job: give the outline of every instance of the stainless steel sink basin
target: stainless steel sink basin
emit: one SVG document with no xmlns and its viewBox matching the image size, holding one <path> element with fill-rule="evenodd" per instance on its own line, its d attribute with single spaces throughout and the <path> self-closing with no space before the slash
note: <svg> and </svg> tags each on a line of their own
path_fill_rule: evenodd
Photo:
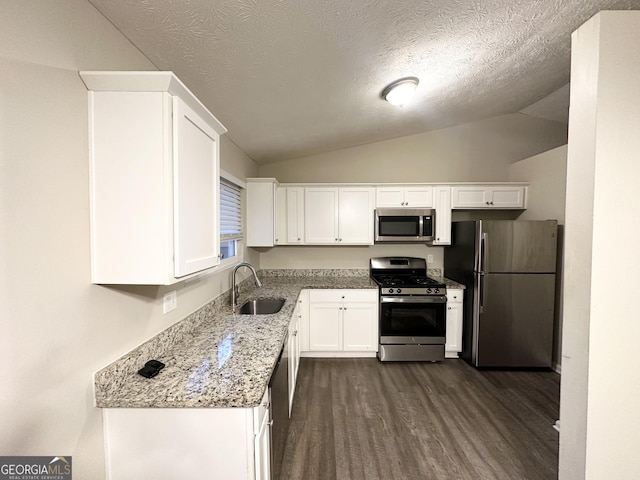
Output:
<svg viewBox="0 0 640 480">
<path fill-rule="evenodd" d="M 238 311 L 239 314 L 255 315 L 266 314 L 273 314 L 280 311 L 285 302 L 285 299 L 271 298 L 262 298 L 248 301 L 243 304 Z"/>
</svg>

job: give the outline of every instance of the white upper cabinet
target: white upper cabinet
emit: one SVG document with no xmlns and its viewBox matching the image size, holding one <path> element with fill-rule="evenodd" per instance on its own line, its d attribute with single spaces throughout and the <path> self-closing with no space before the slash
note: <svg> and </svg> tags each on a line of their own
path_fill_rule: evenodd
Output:
<svg viewBox="0 0 640 480">
<path fill-rule="evenodd" d="M 227 130 L 171 72 L 79 72 L 89 91 L 90 204 L 92 282 L 104 284 L 172 284 L 193 274 L 215 266 L 219 263 L 219 136 Z"/>
<path fill-rule="evenodd" d="M 374 189 L 365 187 L 306 187 L 305 191 L 304 208 L 304 244 L 373 244 L 373 207 Z"/>
<path fill-rule="evenodd" d="M 246 193 L 246 208 L 247 212 L 246 241 L 247 246 L 254 247 L 271 247 L 277 244 L 276 239 L 279 236 L 280 230 L 277 224 L 278 218 L 278 213 L 276 203 L 278 184 L 276 178 L 247 178 Z"/>
<path fill-rule="evenodd" d="M 286 187 L 286 240 L 288 244 L 299 244 L 304 243 L 304 188 L 300 187 Z"/>
<path fill-rule="evenodd" d="M 435 207 L 436 211 L 435 224 L 435 237 L 432 243 L 434 245 L 451 245 L 451 219 L 452 215 L 451 202 L 451 186 L 435 186 Z"/>
<path fill-rule="evenodd" d="M 376 208 L 390 207 L 401 208 L 432 208 L 434 205 L 434 190 L 433 186 L 418 185 L 414 186 L 388 186 L 376 188 L 376 200 L 375 202 Z"/>
<path fill-rule="evenodd" d="M 309 187 L 305 189 L 305 241 L 309 244 L 333 244 L 338 243 L 338 192 L 337 188 L 319 187 Z"/>
<path fill-rule="evenodd" d="M 281 245 L 300 244 L 304 243 L 304 187 L 278 187 L 276 198 L 276 207 L 277 211 L 276 218 L 276 244 Z"/>
<path fill-rule="evenodd" d="M 461 185 L 452 187 L 452 208 L 457 209 L 525 209 L 525 202 L 526 186 L 473 185 Z"/>
</svg>

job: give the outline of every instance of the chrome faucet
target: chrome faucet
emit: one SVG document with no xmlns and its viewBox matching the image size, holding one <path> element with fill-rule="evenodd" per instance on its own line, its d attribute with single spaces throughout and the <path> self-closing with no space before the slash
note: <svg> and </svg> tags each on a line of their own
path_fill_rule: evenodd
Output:
<svg viewBox="0 0 640 480">
<path fill-rule="evenodd" d="M 233 311 L 235 312 L 237 299 L 239 295 L 239 290 L 236 284 L 236 273 L 239 268 L 244 266 L 250 269 L 253 274 L 255 281 L 256 287 L 262 287 L 262 283 L 258 278 L 255 268 L 247 262 L 241 262 L 234 266 L 232 273 L 232 292 L 231 303 Z"/>
</svg>

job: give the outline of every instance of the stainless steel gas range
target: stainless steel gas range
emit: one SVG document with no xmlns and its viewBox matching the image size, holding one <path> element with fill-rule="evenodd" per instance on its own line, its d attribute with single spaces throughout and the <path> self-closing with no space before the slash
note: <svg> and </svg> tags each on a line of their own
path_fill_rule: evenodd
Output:
<svg viewBox="0 0 640 480">
<path fill-rule="evenodd" d="M 428 277 L 426 259 L 411 257 L 378 257 L 370 259 L 370 276 L 379 286 L 379 342 L 378 357 L 380 361 L 440 361 L 444 360 L 446 319 L 446 285 Z"/>
</svg>

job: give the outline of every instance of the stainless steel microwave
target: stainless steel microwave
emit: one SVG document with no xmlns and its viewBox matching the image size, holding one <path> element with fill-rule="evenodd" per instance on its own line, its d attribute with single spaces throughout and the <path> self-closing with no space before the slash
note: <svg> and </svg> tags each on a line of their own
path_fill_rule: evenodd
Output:
<svg viewBox="0 0 640 480">
<path fill-rule="evenodd" d="M 435 210 L 431 209 L 389 208 L 380 208 L 375 210 L 375 243 L 425 243 L 434 241 L 435 227 Z"/>
</svg>

